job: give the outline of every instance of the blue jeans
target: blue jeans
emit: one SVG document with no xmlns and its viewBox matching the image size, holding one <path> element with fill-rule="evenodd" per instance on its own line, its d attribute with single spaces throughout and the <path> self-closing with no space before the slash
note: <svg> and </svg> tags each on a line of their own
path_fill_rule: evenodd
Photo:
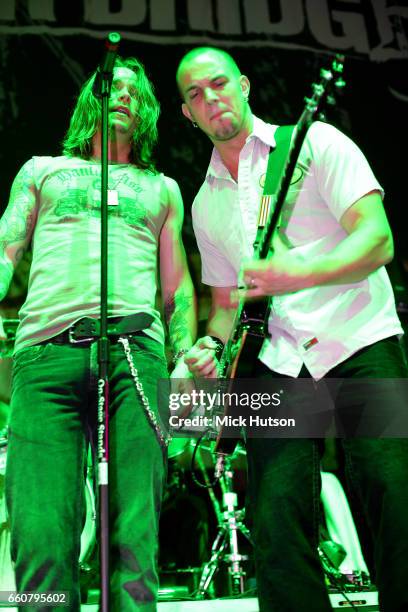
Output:
<svg viewBox="0 0 408 612">
<path fill-rule="evenodd" d="M 292 612 L 309 609 L 315 612 L 330 612 L 331 608 L 317 552 L 318 540 L 320 481 L 319 466 L 321 446 L 317 440 L 305 439 L 270 439 L 248 438 L 247 447 L 249 473 L 248 508 L 255 549 L 258 592 L 261 612 Z M 357 500 L 361 512 L 368 522 L 373 542 L 376 567 L 376 584 L 379 591 L 380 609 L 385 612 L 405 612 L 408 608 L 408 595 L 406 587 L 408 576 L 408 522 L 406 518 L 408 505 L 408 439 L 345 438 L 341 442 L 345 457 L 350 494 Z M 406 378 L 408 371 L 397 339 L 387 339 L 366 347 L 329 372 L 328 377 L 339 378 Z M 283 378 L 270 370 L 258 362 L 256 376 Z M 337 399 L 344 409 L 344 397 L 339 392 Z M 304 369 L 299 376 L 306 377 L 309 373 Z"/>
<path fill-rule="evenodd" d="M 6 482 L 6 492 L 12 531 L 12 557 L 15 562 L 17 589 L 21 591 L 68 591 L 70 595 L 70 610 L 80 610 L 78 555 L 84 514 L 84 483 L 87 443 L 95 439 L 96 411 L 97 345 L 94 341 L 91 345 L 41 344 L 16 352 L 14 363 L 9 442 Z M 110 609 L 114 612 L 142 610 L 148 612 L 156 610 L 158 579 L 156 564 L 158 549 L 158 522 L 166 468 L 165 455 L 139 401 L 122 346 L 112 343 L 109 370 L 110 392 L 110 455 L 109 459 L 111 595 Z M 134 362 L 152 407 L 157 406 L 157 379 L 168 377 L 163 347 L 140 332 L 130 340 Z M 166 426 L 168 414 L 158 416 Z"/>
</svg>

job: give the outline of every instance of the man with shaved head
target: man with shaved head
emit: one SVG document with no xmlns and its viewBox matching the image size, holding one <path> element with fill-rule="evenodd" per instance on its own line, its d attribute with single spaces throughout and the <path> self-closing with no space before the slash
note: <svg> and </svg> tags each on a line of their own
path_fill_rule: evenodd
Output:
<svg viewBox="0 0 408 612">
<path fill-rule="evenodd" d="M 309 129 L 297 163 L 296 178 L 292 183 L 273 240 L 274 254 L 266 260 L 253 259 L 253 244 L 269 153 L 276 147 L 276 127 L 254 116 L 249 105 L 250 84 L 228 52 L 206 47 L 190 50 L 181 61 L 176 75 L 184 116 L 209 137 L 214 147 L 208 171 L 193 204 L 193 225 L 202 260 L 202 281 L 211 286 L 212 304 L 206 336 L 200 339 L 184 358 L 194 376 L 216 377 L 221 346 L 229 337 L 236 308 L 234 296 L 240 278 L 246 284 L 245 297 L 273 296 L 268 326 L 269 335 L 253 365 L 253 377 L 273 380 L 278 378 L 341 379 L 335 409 L 357 417 L 370 411 L 371 394 L 363 395 L 359 406 L 347 385 L 357 378 L 407 378 L 408 372 L 399 341 L 402 331 L 384 264 L 393 258 L 393 240 L 382 202 L 383 192 L 361 150 L 347 137 L 331 125 L 316 121 Z M 256 438 L 248 436 L 246 442 L 249 473 L 249 496 L 259 599 L 261 612 L 293 612 L 306 609 L 315 612 L 329 612 L 331 608 L 318 555 L 319 445 L 315 439 Z M 408 609 L 408 596 L 405 586 L 408 575 L 408 525 L 404 515 L 408 506 L 407 470 L 408 460 L 407 439 L 348 437 L 342 441 L 350 483 L 363 515 L 368 519 L 374 548 L 375 576 L 382 611 L 401 612 Z M 386 404 L 406 410 L 397 392 L 386 396 Z"/>
</svg>

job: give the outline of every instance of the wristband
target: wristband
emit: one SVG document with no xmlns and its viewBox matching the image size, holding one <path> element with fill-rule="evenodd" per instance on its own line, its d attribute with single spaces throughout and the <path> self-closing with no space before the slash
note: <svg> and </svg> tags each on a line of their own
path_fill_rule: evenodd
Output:
<svg viewBox="0 0 408 612">
<path fill-rule="evenodd" d="M 211 335 L 209 336 L 213 341 L 216 345 L 217 345 L 215 349 L 215 357 L 219 360 L 223 352 L 225 345 L 223 341 L 217 337 Z"/>
<path fill-rule="evenodd" d="M 179 349 L 174 355 L 172 359 L 173 363 L 176 364 L 176 362 L 186 354 L 191 349 L 185 348 L 181 348 L 183 349 Z"/>
</svg>

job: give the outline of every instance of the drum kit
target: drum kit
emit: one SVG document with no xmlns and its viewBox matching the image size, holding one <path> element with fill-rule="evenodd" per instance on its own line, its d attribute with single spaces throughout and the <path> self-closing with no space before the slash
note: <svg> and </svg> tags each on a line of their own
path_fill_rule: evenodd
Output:
<svg viewBox="0 0 408 612">
<path fill-rule="evenodd" d="M 181 471 L 188 476 L 189 487 L 185 487 L 183 476 L 176 479 L 182 495 L 186 494 L 197 499 L 202 492 L 212 510 L 212 516 L 206 519 L 213 524 L 214 539 L 211 546 L 206 547 L 207 558 L 198 558 L 199 567 L 178 569 L 178 574 L 184 574 L 187 578 L 194 568 L 194 585 L 190 587 L 190 596 L 196 599 L 204 599 L 213 597 L 215 593 L 225 595 L 242 595 L 247 589 L 246 577 L 247 573 L 245 565 L 250 559 L 249 552 L 252 546 L 250 533 L 244 522 L 244 509 L 239 507 L 239 502 L 245 488 L 242 484 L 242 476 L 246 469 L 246 451 L 239 443 L 234 454 L 227 458 L 224 471 L 218 479 L 214 479 L 216 456 L 214 452 L 214 442 L 207 440 L 200 441 L 194 438 L 186 438 L 174 437 L 169 446 L 169 478 L 171 482 L 172 473 Z M 173 487 L 172 494 L 177 499 L 177 489 Z M 223 582 L 214 580 L 221 574 Z M 164 504 L 164 518 L 166 513 L 166 504 Z M 242 543 L 244 555 L 240 549 Z"/>
<path fill-rule="evenodd" d="M 205 599 L 214 596 L 214 586 L 217 596 L 240 596 L 251 591 L 251 587 L 255 581 L 253 575 L 253 544 L 250 532 L 245 523 L 245 510 L 239 507 L 239 493 L 246 489 L 246 480 L 240 488 L 238 476 L 246 475 L 246 450 L 239 442 L 233 455 L 226 459 L 224 470 L 216 485 L 211 479 L 215 466 L 214 442 L 206 441 L 196 449 L 197 439 L 174 438 L 169 447 L 170 466 L 172 462 L 184 469 L 201 474 L 202 480 L 201 484 L 194 476 L 193 481 L 201 486 L 205 486 L 214 512 L 217 530 L 208 558 L 197 569 L 197 579 L 190 595 L 197 599 Z M 318 552 L 328 585 L 335 590 L 349 591 L 368 590 L 371 586 L 368 568 L 364 559 L 359 540 L 346 495 L 340 481 L 333 473 L 321 470 L 322 489 L 321 494 L 322 509 L 321 536 Z M 214 579 L 221 568 L 227 571 L 227 580 L 221 585 L 214 585 Z"/>
<path fill-rule="evenodd" d="M 193 491 L 194 484 L 199 485 L 206 502 L 212 510 L 215 537 L 211 546 L 204 545 L 204 553 L 208 557 L 199 559 L 195 567 L 176 570 L 194 576 L 193 588 L 189 588 L 189 597 L 204 599 L 219 594 L 220 588 L 223 595 L 238 596 L 247 591 L 250 585 L 247 568 L 251 566 L 252 550 L 251 535 L 245 523 L 244 509 L 239 507 L 239 493 L 244 493 L 245 485 L 239 490 L 239 480 L 246 471 L 246 450 L 238 443 L 235 453 L 227 459 L 224 471 L 216 483 L 212 480 L 216 461 L 213 442 L 205 440 L 196 446 L 198 441 L 192 438 L 174 437 L 169 446 L 169 478 L 163 505 L 164 515 L 166 511 L 166 501 L 173 500 L 183 491 L 184 497 L 194 498 L 198 493 Z M 327 521 L 336 540 L 336 524 L 342 526 L 342 533 L 337 534 L 337 541 L 343 544 L 348 537 L 348 541 L 344 547 L 356 567 L 350 572 L 354 575 L 368 575 L 350 513 L 339 482 L 334 482 L 335 477 L 322 474 L 323 488 L 322 499 Z M 83 524 L 79 562 L 84 583 L 89 583 L 97 570 L 96 521 L 95 490 L 92 461 L 89 453 L 86 473 L 84 479 L 86 510 Z M 0 590 L 15 590 L 14 574 L 10 554 L 10 528 L 6 513 L 4 490 L 4 481 L 7 452 L 7 430 L 0 430 Z M 11 359 L 18 320 L 7 319 L 2 322 L 7 337 L 0 341 L 0 401 L 6 409 L 10 391 L 2 386 L 11 372 Z M 216 588 L 214 580 L 222 567 L 227 576 L 226 584 Z M 187 487 L 180 473 L 189 475 L 192 484 Z M 340 500 L 342 503 L 342 517 L 337 517 Z M 348 533 L 344 533 L 344 523 L 350 526 Z M 327 562 L 327 554 L 321 553 L 322 561 Z"/>
</svg>

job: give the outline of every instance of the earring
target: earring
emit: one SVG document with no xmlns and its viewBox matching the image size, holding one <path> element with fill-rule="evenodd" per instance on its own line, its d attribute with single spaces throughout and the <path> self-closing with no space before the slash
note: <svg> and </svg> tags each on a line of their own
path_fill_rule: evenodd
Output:
<svg viewBox="0 0 408 612">
<path fill-rule="evenodd" d="M 199 127 L 198 126 L 196 122 L 192 122 L 192 126 L 195 128 Z"/>
</svg>

